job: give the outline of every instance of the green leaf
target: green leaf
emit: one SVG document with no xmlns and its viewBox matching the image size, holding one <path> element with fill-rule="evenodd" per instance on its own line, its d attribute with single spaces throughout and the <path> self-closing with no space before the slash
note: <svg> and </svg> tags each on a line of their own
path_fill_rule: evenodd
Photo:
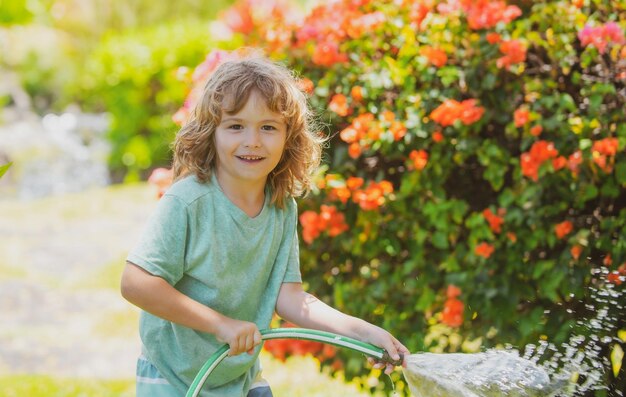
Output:
<svg viewBox="0 0 626 397">
<path fill-rule="evenodd" d="M 626 164 L 625 162 L 621 162 L 616 164 L 615 173 L 618 183 L 623 184 L 621 185 L 626 184 Z"/>
<path fill-rule="evenodd" d="M 435 303 L 436 295 L 434 291 L 428 287 L 425 287 L 420 291 L 419 298 L 415 304 L 414 308 L 418 311 L 425 311 L 431 307 Z"/>
<path fill-rule="evenodd" d="M 4 165 L 0 166 L 0 178 L 5 174 L 12 165 L 14 163 L 10 162 Z"/>
<path fill-rule="evenodd" d="M 555 264 L 555 260 L 541 260 L 543 261 L 538 261 L 535 265 L 533 271 L 533 278 L 536 279 L 540 279 L 542 275 L 549 271 L 553 268 Z"/>
<path fill-rule="evenodd" d="M 438 231 L 433 234 L 432 241 L 432 243 L 436 248 L 441 249 L 447 249 L 449 246 L 447 235 L 442 232 Z"/>
</svg>

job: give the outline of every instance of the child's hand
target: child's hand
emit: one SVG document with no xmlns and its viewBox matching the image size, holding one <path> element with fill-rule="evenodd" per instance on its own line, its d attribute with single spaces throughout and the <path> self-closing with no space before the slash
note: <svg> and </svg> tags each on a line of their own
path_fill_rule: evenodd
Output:
<svg viewBox="0 0 626 397">
<path fill-rule="evenodd" d="M 406 357 L 410 354 L 409 350 L 400 342 L 388 332 L 381 328 L 369 323 L 367 327 L 364 331 L 363 340 L 386 350 L 392 360 L 400 360 L 400 356 Z M 384 373 L 389 374 L 394 370 L 394 364 L 378 361 L 370 357 L 369 356 L 368 361 L 375 368 L 380 369 L 385 368 Z M 407 364 L 403 359 L 403 367 Z"/>
<path fill-rule="evenodd" d="M 246 352 L 251 355 L 254 353 L 254 347 L 261 343 L 261 335 L 255 323 L 237 320 L 230 318 L 224 316 L 224 319 L 221 323 L 216 333 L 217 340 L 224 343 L 226 343 L 230 346 L 229 356 L 234 356 Z"/>
</svg>

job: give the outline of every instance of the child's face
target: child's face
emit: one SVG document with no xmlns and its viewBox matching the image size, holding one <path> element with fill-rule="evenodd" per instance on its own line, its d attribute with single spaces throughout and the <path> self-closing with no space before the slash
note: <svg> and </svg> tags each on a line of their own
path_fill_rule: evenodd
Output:
<svg viewBox="0 0 626 397">
<path fill-rule="evenodd" d="M 268 175 L 277 165 L 281 158 L 286 141 L 287 127 L 282 115 L 272 112 L 267 108 L 265 99 L 257 92 L 253 91 L 244 107 L 237 114 L 230 114 L 223 112 L 221 123 L 217 126 L 215 137 L 217 157 L 217 175 L 221 184 L 232 183 L 264 186 Z"/>
</svg>

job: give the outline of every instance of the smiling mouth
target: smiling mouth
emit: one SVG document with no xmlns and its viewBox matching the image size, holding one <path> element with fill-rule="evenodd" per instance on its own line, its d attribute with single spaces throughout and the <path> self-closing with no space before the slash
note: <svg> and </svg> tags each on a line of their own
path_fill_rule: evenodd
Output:
<svg viewBox="0 0 626 397">
<path fill-rule="evenodd" d="M 254 156 L 243 155 L 239 156 L 236 156 L 238 159 L 249 162 L 254 162 L 259 161 L 264 159 L 264 157 L 260 156 Z"/>
</svg>

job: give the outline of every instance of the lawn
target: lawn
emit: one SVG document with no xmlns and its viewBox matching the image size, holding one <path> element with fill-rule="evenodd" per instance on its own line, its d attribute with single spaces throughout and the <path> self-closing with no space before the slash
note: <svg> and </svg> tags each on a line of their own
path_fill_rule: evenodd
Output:
<svg viewBox="0 0 626 397">
<path fill-rule="evenodd" d="M 27 202 L 0 200 L 0 217 L 10 228 L 0 229 L 0 300 L 4 299 L 8 310 L 0 314 L 0 367 L 0 395 L 4 397 L 19 396 L 40 397 L 122 397 L 134 395 L 134 382 L 132 378 L 133 352 L 128 353 L 127 345 L 134 346 L 137 335 L 137 310 L 121 300 L 117 291 L 126 252 L 156 201 L 155 193 L 149 185 L 137 184 L 99 189 Z M 293 357 L 282 363 L 264 352 L 262 356 L 264 375 L 270 383 L 276 396 L 369 396 L 357 387 L 342 380 L 341 374 L 320 373 L 318 361 L 310 357 Z M 34 290 L 56 304 L 39 305 L 37 301 L 19 297 L 23 295 L 28 297 Z M 93 350 L 94 344 L 103 350 L 100 358 L 92 363 L 89 359 L 100 354 Z M 101 363 L 110 361 L 111 365 L 104 368 Z M 111 345 L 118 349 L 112 352 Z"/>
</svg>

